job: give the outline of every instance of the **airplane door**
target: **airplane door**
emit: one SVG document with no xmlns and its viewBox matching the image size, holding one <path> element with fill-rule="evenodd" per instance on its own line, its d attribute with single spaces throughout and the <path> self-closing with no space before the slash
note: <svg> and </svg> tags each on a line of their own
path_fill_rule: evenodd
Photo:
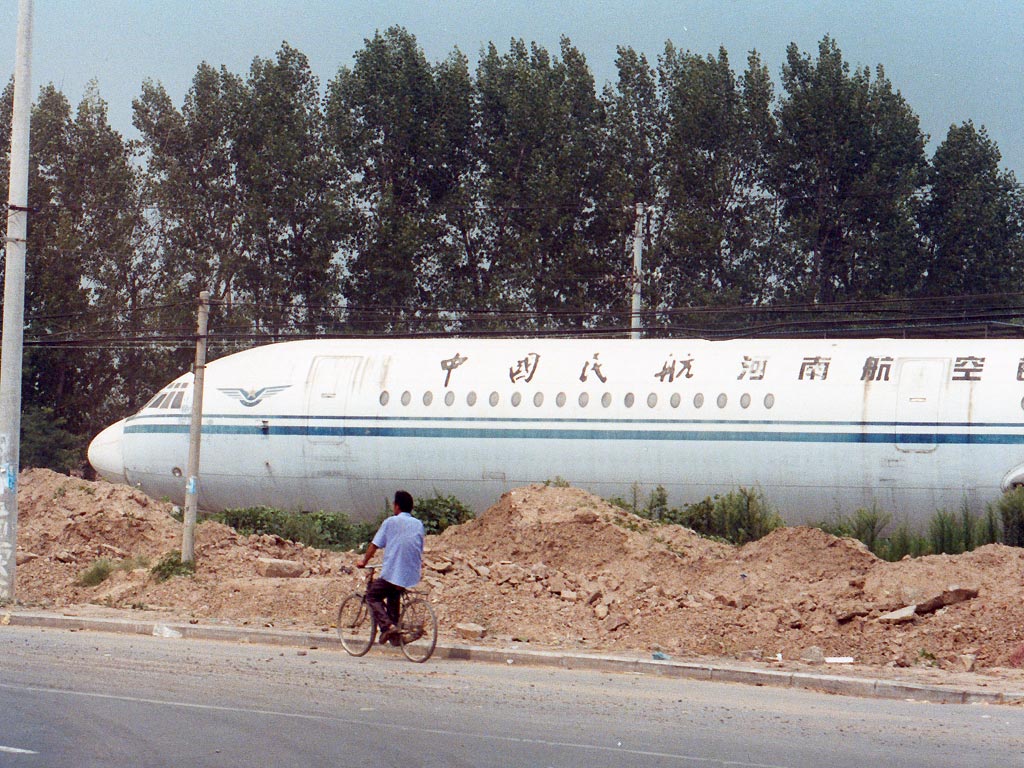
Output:
<svg viewBox="0 0 1024 768">
<path fill-rule="evenodd" d="M 307 458 L 337 460 L 344 459 L 347 407 L 363 362 L 363 357 L 315 357 L 311 371 L 311 379 L 307 397 Z"/>
<path fill-rule="evenodd" d="M 900 452 L 927 453 L 936 450 L 935 434 L 940 411 L 942 387 L 946 379 L 948 361 L 943 359 L 912 359 L 899 361 L 898 386 L 896 413 L 896 447 Z M 921 436 L 912 440 L 908 437 L 917 434 Z M 916 424 L 922 425 L 920 429 L 913 429 Z"/>
</svg>

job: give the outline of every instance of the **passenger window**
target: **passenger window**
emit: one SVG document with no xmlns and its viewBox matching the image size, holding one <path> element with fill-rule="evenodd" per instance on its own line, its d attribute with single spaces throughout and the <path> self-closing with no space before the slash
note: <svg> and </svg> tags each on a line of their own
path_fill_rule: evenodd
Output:
<svg viewBox="0 0 1024 768">
<path fill-rule="evenodd" d="M 492 407 L 497 406 L 500 400 L 498 392 L 492 392 L 489 397 L 489 402 Z"/>
<path fill-rule="evenodd" d="M 698 409 L 702 408 L 704 401 L 704 397 L 702 393 L 697 393 L 694 397 L 693 401 L 694 407 Z"/>
<path fill-rule="evenodd" d="M 470 391 L 467 395 L 467 405 L 474 406 L 477 400 L 477 396 L 475 391 Z"/>
<path fill-rule="evenodd" d="M 601 402 L 602 406 L 606 408 L 610 406 L 612 401 L 612 397 L 610 393 L 606 392 L 602 395 Z"/>
<path fill-rule="evenodd" d="M 672 408 L 678 408 L 681 403 L 681 397 L 679 393 L 673 393 L 670 399 L 670 404 Z"/>
<path fill-rule="evenodd" d="M 766 409 L 772 409 L 775 403 L 775 398 L 773 394 L 770 393 L 765 396 L 764 401 L 764 405 Z"/>
<path fill-rule="evenodd" d="M 741 408 L 746 409 L 750 407 L 751 401 L 751 397 L 748 393 L 744 393 L 741 397 L 740 402 Z"/>
<path fill-rule="evenodd" d="M 647 403 L 650 408 L 656 407 L 658 401 L 658 397 L 656 393 L 650 393 L 647 398 Z"/>
<path fill-rule="evenodd" d="M 556 404 L 559 408 L 564 407 L 567 398 L 565 392 L 559 392 L 556 398 Z"/>
<path fill-rule="evenodd" d="M 586 407 L 589 402 L 589 394 L 586 392 L 582 392 L 579 396 L 578 400 L 580 407 Z M 1022 402 L 1022 407 L 1024 407 L 1024 402 Z"/>
<path fill-rule="evenodd" d="M 536 392 L 533 398 L 533 402 L 536 407 L 540 407 L 543 403 L 544 397 L 541 392 Z"/>
<path fill-rule="evenodd" d="M 408 391 L 404 391 L 401 396 L 401 402 L 403 406 L 408 406 L 411 402 L 411 393 Z"/>
<path fill-rule="evenodd" d="M 451 391 L 447 391 L 445 395 L 444 400 L 446 406 L 453 406 L 455 399 L 455 393 Z"/>
<path fill-rule="evenodd" d="M 381 406 L 386 406 L 389 401 L 389 394 L 386 390 L 381 392 L 379 400 Z"/>
<path fill-rule="evenodd" d="M 724 393 L 720 393 L 717 399 L 717 406 L 721 409 L 725 408 L 727 404 L 728 400 L 728 396 Z"/>
<path fill-rule="evenodd" d="M 627 393 L 624 398 L 624 404 L 626 408 L 632 408 L 635 402 L 635 398 L 633 393 Z"/>
<path fill-rule="evenodd" d="M 433 398 L 432 392 L 426 391 L 423 395 L 423 404 L 427 406 L 431 405 Z"/>
<path fill-rule="evenodd" d="M 518 407 L 522 400 L 522 396 L 520 392 L 514 392 L 511 398 L 511 403 L 513 407 Z"/>
</svg>

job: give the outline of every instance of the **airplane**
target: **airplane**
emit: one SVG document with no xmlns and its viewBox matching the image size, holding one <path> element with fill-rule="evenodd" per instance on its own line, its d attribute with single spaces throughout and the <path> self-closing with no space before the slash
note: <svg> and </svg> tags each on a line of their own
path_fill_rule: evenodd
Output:
<svg viewBox="0 0 1024 768">
<path fill-rule="evenodd" d="M 606 498 L 665 488 L 674 507 L 742 487 L 759 490 L 789 524 L 818 521 L 875 505 L 902 520 L 924 522 L 939 509 L 980 508 L 1024 481 L 1024 342 L 1010 340 L 786 339 L 429 339 L 298 340 L 257 347 L 217 359 L 205 367 L 198 505 L 208 511 L 259 506 L 302 511 L 344 511 L 357 521 L 377 518 L 396 488 L 417 496 L 452 495 L 480 512 L 513 487 L 561 479 Z M 159 391 L 141 410 L 102 431 L 89 446 L 88 459 L 101 477 L 180 504 L 184 503 L 193 375 L 186 372 Z"/>
</svg>

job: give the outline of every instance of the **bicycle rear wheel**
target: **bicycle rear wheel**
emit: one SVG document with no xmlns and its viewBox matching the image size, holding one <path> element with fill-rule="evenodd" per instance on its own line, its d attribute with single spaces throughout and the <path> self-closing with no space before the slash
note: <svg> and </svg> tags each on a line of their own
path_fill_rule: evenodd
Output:
<svg viewBox="0 0 1024 768">
<path fill-rule="evenodd" d="M 410 661 L 421 663 L 429 659 L 435 649 L 437 638 L 437 626 L 436 617 L 430 604 L 424 598 L 413 598 L 403 605 L 400 620 L 400 632 L 399 637 L 403 653 Z"/>
<path fill-rule="evenodd" d="M 357 593 L 352 593 L 343 600 L 340 606 L 336 625 L 339 638 L 344 649 L 352 656 L 363 656 L 369 651 L 373 644 L 376 633 L 376 626 L 371 613 L 362 596 Z"/>
</svg>

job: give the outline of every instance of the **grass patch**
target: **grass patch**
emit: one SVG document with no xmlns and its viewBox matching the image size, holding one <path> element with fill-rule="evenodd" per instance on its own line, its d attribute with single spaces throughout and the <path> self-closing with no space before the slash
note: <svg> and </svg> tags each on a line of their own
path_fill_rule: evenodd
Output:
<svg viewBox="0 0 1024 768">
<path fill-rule="evenodd" d="M 180 552 L 172 552 L 167 554 L 150 569 L 150 572 L 157 582 L 162 582 L 177 576 L 190 576 L 195 574 L 195 562 L 182 562 Z"/>
<path fill-rule="evenodd" d="M 638 484 L 634 484 L 630 500 L 615 496 L 608 502 L 621 509 L 656 523 L 682 525 L 707 538 L 739 545 L 759 539 L 785 524 L 780 515 L 768 502 L 760 490 L 743 488 L 724 494 L 706 498 L 696 503 L 684 505 L 682 509 L 669 506 L 666 489 L 659 485 L 642 503 Z"/>
<path fill-rule="evenodd" d="M 1003 543 L 1012 546 L 1024 546 L 1024 487 L 1017 487 L 1002 496 L 995 505 L 995 511 L 999 516 L 1002 526 Z"/>
<path fill-rule="evenodd" d="M 1002 543 L 1012 546 L 1024 546 L 1024 488 L 1017 488 L 989 504 L 982 515 L 974 514 L 965 500 L 959 511 L 937 510 L 927 522 L 913 528 L 906 520 L 894 526 L 893 515 L 876 506 L 811 524 L 835 536 L 856 538 L 862 542 L 879 558 L 890 561 L 933 554 L 959 554 L 987 544 Z M 782 517 L 758 489 L 742 488 L 677 508 L 669 505 L 666 490 L 660 485 L 644 499 L 639 482 L 634 484 L 629 498 L 613 497 L 608 500 L 612 505 L 657 524 L 676 524 L 684 526 L 709 539 L 739 545 L 759 539 L 784 524 Z M 640 531 L 640 525 L 616 521 L 621 526 Z"/>
<path fill-rule="evenodd" d="M 998 503 L 989 505 L 982 516 L 974 514 L 965 501 L 958 513 L 938 509 L 927 522 L 913 529 L 905 520 L 890 531 L 892 516 L 875 508 L 858 510 L 851 515 L 839 517 L 814 525 L 834 535 L 856 538 L 862 542 L 879 558 L 893 562 L 908 557 L 917 557 L 932 554 L 960 554 L 988 544 L 1002 541 L 1001 521 L 1014 514 L 1013 510 L 1019 506 L 1024 510 L 1024 495 L 1014 498 L 1013 493 L 1005 495 Z"/>
<path fill-rule="evenodd" d="M 79 575 L 78 583 L 82 586 L 91 587 L 101 584 L 115 571 L 128 571 L 140 568 L 148 568 L 149 560 L 143 556 L 137 556 L 115 561 L 111 558 L 101 557 Z"/>
<path fill-rule="evenodd" d="M 241 535 L 274 535 L 312 547 L 342 551 L 355 549 L 372 538 L 379 523 L 352 523 L 344 513 L 308 512 L 290 512 L 263 506 L 225 510 L 205 517 L 206 520 L 215 520 L 233 528 Z"/>
<path fill-rule="evenodd" d="M 81 586 L 92 587 L 99 585 L 106 580 L 115 569 L 115 562 L 109 558 L 100 558 L 80 574 L 78 582 Z"/>
<path fill-rule="evenodd" d="M 232 509 L 204 516 L 204 520 L 214 520 L 234 528 L 240 535 L 272 535 L 321 549 L 347 551 L 359 549 L 372 539 L 382 520 L 393 512 L 389 506 L 376 520 L 369 522 L 353 522 L 345 513 L 315 512 L 290 512 L 268 507 L 256 507 Z M 474 517 L 472 510 L 453 496 L 443 496 L 438 493 L 432 497 L 418 500 L 412 514 L 423 522 L 426 534 L 438 534 L 450 526 L 466 522 Z"/>
</svg>

